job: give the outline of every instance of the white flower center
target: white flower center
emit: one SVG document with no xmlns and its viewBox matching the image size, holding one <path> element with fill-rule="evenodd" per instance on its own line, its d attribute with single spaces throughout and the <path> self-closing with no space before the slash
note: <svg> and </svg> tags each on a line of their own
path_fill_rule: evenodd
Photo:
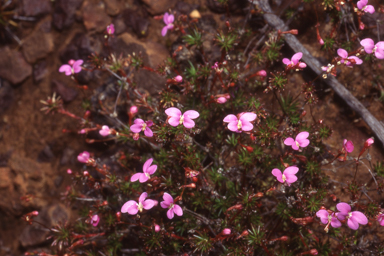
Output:
<svg viewBox="0 0 384 256">
<path fill-rule="evenodd" d="M 168 208 L 170 209 L 174 208 L 174 204 L 172 203 L 171 203 Z"/>
<path fill-rule="evenodd" d="M 327 73 L 331 72 L 334 67 L 334 65 L 332 65 L 328 64 Z"/>
<path fill-rule="evenodd" d="M 147 126 L 146 122 L 145 124 L 144 122 L 142 125 L 142 131 L 146 131 L 145 130 Z"/>
<path fill-rule="evenodd" d="M 181 115 L 179 122 L 179 124 L 182 124 L 184 120 L 184 115 Z"/>
<path fill-rule="evenodd" d="M 352 217 L 352 212 L 349 212 L 347 217 L 348 219 Z"/>
<path fill-rule="evenodd" d="M 143 210 L 143 205 L 140 201 L 137 205 L 139 211 L 142 212 Z"/>
<path fill-rule="evenodd" d="M 286 177 L 283 173 L 282 175 L 282 179 L 284 183 L 286 181 Z"/>
<path fill-rule="evenodd" d="M 242 123 L 241 120 L 238 120 L 238 122 L 237 127 L 239 131 L 242 127 Z"/>
<path fill-rule="evenodd" d="M 149 173 L 145 173 L 146 177 L 150 178 L 150 174 Z"/>
<path fill-rule="evenodd" d="M 296 146 L 299 147 L 300 147 L 300 145 L 296 140 L 295 142 Z"/>
</svg>

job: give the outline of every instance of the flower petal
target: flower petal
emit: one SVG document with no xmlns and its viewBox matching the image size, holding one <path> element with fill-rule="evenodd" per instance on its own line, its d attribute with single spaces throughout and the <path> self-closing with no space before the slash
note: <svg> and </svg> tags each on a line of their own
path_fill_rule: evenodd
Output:
<svg viewBox="0 0 384 256">
<path fill-rule="evenodd" d="M 223 119 L 223 122 L 229 123 L 232 122 L 237 122 L 238 120 L 236 116 L 232 114 L 228 115 Z"/>
<path fill-rule="evenodd" d="M 284 142 L 285 145 L 290 146 L 294 144 L 295 142 L 295 140 L 293 138 L 289 137 L 285 139 Z"/>
<path fill-rule="evenodd" d="M 371 14 L 375 13 L 375 10 L 373 6 L 371 5 L 367 5 L 364 11 L 370 13 Z"/>
<path fill-rule="evenodd" d="M 139 118 L 138 118 L 134 120 L 134 124 L 143 124 L 144 122 L 145 121 Z"/>
<path fill-rule="evenodd" d="M 246 121 L 250 122 L 255 120 L 257 116 L 255 113 L 249 112 L 245 112 L 247 113 L 242 114 L 239 119 L 242 121 Z"/>
<path fill-rule="evenodd" d="M 279 182 L 284 183 L 284 181 L 282 179 L 282 174 L 280 170 L 276 168 L 272 170 L 272 175 L 274 175 Z"/>
<path fill-rule="evenodd" d="M 367 38 L 360 41 L 361 46 L 365 47 L 364 48 L 364 51 L 369 54 L 373 52 L 372 51 L 374 47 L 374 42 L 371 38 Z"/>
<path fill-rule="evenodd" d="M 163 20 L 165 24 L 168 24 L 168 20 L 169 16 L 168 12 L 166 12 L 163 17 Z"/>
<path fill-rule="evenodd" d="M 345 58 L 349 57 L 348 56 L 348 52 L 345 50 L 341 48 L 340 47 L 337 51 L 337 53 L 340 57 Z"/>
<path fill-rule="evenodd" d="M 151 158 L 147 160 L 146 161 L 143 166 L 143 172 L 146 173 L 148 168 L 149 168 L 153 161 L 153 158 Z"/>
<path fill-rule="evenodd" d="M 179 125 L 180 117 L 171 117 L 168 121 L 168 122 L 170 125 L 175 127 Z"/>
<path fill-rule="evenodd" d="M 161 34 L 163 37 L 167 34 L 168 28 L 167 26 L 164 26 L 161 32 Z"/>
<path fill-rule="evenodd" d="M 140 177 L 139 182 L 142 183 L 146 182 L 149 178 L 147 178 L 149 177 L 144 174 L 143 173 Z"/>
<path fill-rule="evenodd" d="M 152 208 L 155 204 L 155 201 L 154 200 L 148 199 L 149 200 L 144 200 L 146 201 L 142 202 L 143 206 L 144 209 L 148 210 Z"/>
<path fill-rule="evenodd" d="M 348 215 L 348 214 L 351 210 L 351 208 L 349 204 L 342 202 L 340 204 L 339 202 L 336 206 L 336 207 L 340 212 L 340 213 L 344 215 Z"/>
<path fill-rule="evenodd" d="M 286 65 L 290 65 L 291 63 L 291 61 L 287 58 L 283 58 L 282 62 Z"/>
<path fill-rule="evenodd" d="M 166 108 L 165 112 L 168 116 L 177 117 L 179 117 L 179 119 L 182 114 L 181 112 L 178 108 L 172 107 L 167 109 Z"/>
<path fill-rule="evenodd" d="M 197 111 L 193 110 L 189 110 L 187 111 L 183 114 L 184 118 L 187 117 L 191 119 L 194 119 L 199 117 L 199 113 Z"/>
<path fill-rule="evenodd" d="M 309 145 L 310 141 L 307 139 L 303 139 L 305 140 L 301 140 L 299 143 L 300 147 L 307 147 Z"/>
<path fill-rule="evenodd" d="M 170 14 L 167 19 L 167 24 L 173 23 L 174 21 L 174 15 Z"/>
<path fill-rule="evenodd" d="M 356 230 L 359 228 L 359 225 L 357 221 L 352 218 L 349 218 L 347 222 L 348 225 L 351 229 Z"/>
<path fill-rule="evenodd" d="M 175 204 L 173 209 L 175 214 L 179 216 L 182 216 L 183 215 L 183 211 L 181 207 L 179 205 Z"/>
<path fill-rule="evenodd" d="M 169 219 L 173 219 L 174 215 L 174 210 L 173 209 L 169 209 L 167 212 L 167 216 Z"/>
<path fill-rule="evenodd" d="M 140 195 L 139 199 L 139 203 L 140 201 L 142 203 L 146 198 L 148 194 L 146 193 L 148 192 L 144 192 Z"/>
<path fill-rule="evenodd" d="M 79 60 L 75 61 L 75 62 L 72 67 L 73 67 L 74 73 L 78 73 L 82 70 L 81 65 L 83 64 L 83 60 Z"/>
<path fill-rule="evenodd" d="M 170 204 L 174 202 L 172 201 L 174 201 L 172 196 L 168 193 L 165 192 L 163 195 L 163 198 L 165 202 L 169 205 Z"/>
<path fill-rule="evenodd" d="M 145 174 L 141 173 L 137 173 L 132 176 L 130 181 L 133 182 L 134 182 L 140 179 L 143 174 L 145 177 Z"/>
<path fill-rule="evenodd" d="M 142 126 L 142 124 L 134 124 L 130 126 L 130 130 L 135 133 L 137 133 L 141 132 Z"/>
<path fill-rule="evenodd" d="M 193 120 L 186 116 L 184 116 L 184 118 L 183 125 L 187 128 L 193 128 L 195 126 L 195 122 Z"/>
<path fill-rule="evenodd" d="M 230 122 L 228 125 L 228 129 L 234 132 L 236 132 L 240 133 L 242 131 L 240 130 L 239 132 L 237 125 L 238 124 L 237 121 L 235 122 Z"/>
<path fill-rule="evenodd" d="M 300 143 L 300 140 L 306 139 L 309 135 L 309 133 L 305 131 L 303 132 L 301 132 L 297 135 L 295 140 Z"/>
<path fill-rule="evenodd" d="M 68 76 L 72 74 L 72 69 L 70 65 L 65 64 L 63 65 L 59 68 L 59 72 L 65 72 L 65 76 L 66 75 Z"/>
<path fill-rule="evenodd" d="M 292 149 L 297 150 L 299 150 L 299 148 L 296 144 L 296 141 L 291 145 Z"/>
<path fill-rule="evenodd" d="M 368 224 L 368 220 L 366 216 L 361 212 L 357 211 L 353 211 L 352 213 L 352 217 L 350 218 L 352 218 L 359 223 L 363 225 L 364 225 Z"/>
<path fill-rule="evenodd" d="M 150 174 L 151 175 L 155 173 L 157 169 L 157 165 L 153 165 L 149 167 L 146 171 L 146 173 Z"/>
<path fill-rule="evenodd" d="M 335 228 L 337 228 L 341 227 L 341 223 L 337 218 L 333 217 L 331 220 L 331 226 Z"/>
<path fill-rule="evenodd" d="M 144 135 L 148 137 L 152 137 L 153 135 L 153 134 L 152 130 L 148 127 L 146 127 L 144 131 Z"/>
<path fill-rule="evenodd" d="M 358 9 L 361 9 L 367 5 L 368 1 L 369 0 L 361 0 L 357 2 L 357 5 Z"/>
<path fill-rule="evenodd" d="M 286 176 L 286 182 L 289 184 L 296 182 L 298 178 L 297 177 L 296 175 L 292 174 L 286 174 L 284 171 L 284 175 Z"/>
<path fill-rule="evenodd" d="M 253 129 L 253 126 L 250 122 L 246 121 L 242 121 L 242 128 L 240 128 L 244 131 L 249 131 Z"/>
<path fill-rule="evenodd" d="M 164 208 L 168 208 L 170 204 L 164 201 L 163 201 L 161 202 L 160 203 L 161 207 Z"/>
<path fill-rule="evenodd" d="M 294 54 L 291 59 L 291 60 L 294 64 L 295 65 L 297 64 L 302 57 L 303 53 L 302 55 L 302 52 L 297 52 L 299 53 Z"/>
<path fill-rule="evenodd" d="M 284 173 L 283 171 L 284 175 L 292 175 L 296 174 L 299 170 L 299 168 L 295 166 L 289 166 L 291 167 L 287 167 L 284 171 Z"/>
<path fill-rule="evenodd" d="M 134 209 L 135 207 L 133 206 L 136 206 L 136 212 L 132 214 L 135 214 L 138 212 L 137 206 L 137 202 L 132 200 L 131 200 L 129 201 L 128 201 L 122 206 L 121 211 L 123 213 L 129 212 L 127 211 L 133 207 Z M 132 212 L 132 210 L 130 210 L 131 212 Z M 131 214 L 133 213 L 131 213 L 129 213 Z"/>
<path fill-rule="evenodd" d="M 326 218 L 327 220 L 329 213 L 325 210 L 320 210 L 316 212 L 316 216 L 320 218 Z M 328 222 L 324 223 L 324 224 L 328 224 L 326 223 Z"/>
</svg>

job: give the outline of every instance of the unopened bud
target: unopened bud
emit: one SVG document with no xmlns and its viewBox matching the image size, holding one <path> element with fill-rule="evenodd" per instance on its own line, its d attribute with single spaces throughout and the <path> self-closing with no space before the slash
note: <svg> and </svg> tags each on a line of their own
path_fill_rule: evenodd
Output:
<svg viewBox="0 0 384 256">
<path fill-rule="evenodd" d="M 174 80 L 179 83 L 181 83 L 183 81 L 183 77 L 179 75 L 175 77 Z"/>
<path fill-rule="evenodd" d="M 121 212 L 117 212 L 116 215 L 117 221 L 120 222 L 121 220 Z"/>
<path fill-rule="evenodd" d="M 71 169 L 67 169 L 67 174 L 72 174 L 72 170 Z"/>
<path fill-rule="evenodd" d="M 370 138 L 366 140 L 364 147 L 369 147 L 374 143 L 374 139 L 372 138 Z"/>
<path fill-rule="evenodd" d="M 318 255 L 318 251 L 315 249 L 311 249 L 310 252 L 311 255 Z"/>
<path fill-rule="evenodd" d="M 131 106 L 129 113 L 132 115 L 135 115 L 138 111 L 138 107 L 134 105 L 135 106 Z"/>
<path fill-rule="evenodd" d="M 138 140 L 140 136 L 139 137 L 139 133 L 135 133 L 132 135 L 133 139 L 137 141 Z"/>
<path fill-rule="evenodd" d="M 154 228 L 155 232 L 159 232 L 161 229 L 159 225 L 155 224 L 154 223 Z"/>
<path fill-rule="evenodd" d="M 224 231 L 220 232 L 224 235 L 230 235 L 231 234 L 231 230 L 228 228 L 226 228 L 222 230 Z"/>
<path fill-rule="evenodd" d="M 246 230 L 242 232 L 241 235 L 236 238 L 236 240 L 248 235 L 250 233 Z"/>
</svg>

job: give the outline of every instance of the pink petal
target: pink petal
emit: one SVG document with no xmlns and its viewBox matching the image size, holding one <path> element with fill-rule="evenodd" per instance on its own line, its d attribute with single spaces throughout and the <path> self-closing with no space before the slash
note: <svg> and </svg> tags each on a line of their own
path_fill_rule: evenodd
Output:
<svg viewBox="0 0 384 256">
<path fill-rule="evenodd" d="M 168 122 L 170 125 L 175 127 L 179 125 L 180 117 L 171 117 L 168 121 Z"/>
<path fill-rule="evenodd" d="M 361 59 L 355 56 L 351 56 L 348 58 L 354 59 L 356 63 L 356 65 L 361 65 L 363 62 Z"/>
<path fill-rule="evenodd" d="M 170 204 L 164 201 L 160 202 L 161 207 L 163 208 L 167 208 L 171 205 Z"/>
<path fill-rule="evenodd" d="M 296 140 L 295 143 L 294 143 L 291 145 L 292 149 L 297 150 L 299 150 L 299 148 L 296 144 Z"/>
<path fill-rule="evenodd" d="M 279 182 L 283 183 L 284 181 L 282 179 L 282 174 L 280 170 L 275 168 L 275 169 L 272 170 L 272 175 L 274 175 Z"/>
<path fill-rule="evenodd" d="M 130 181 L 133 182 L 134 182 L 140 179 L 143 174 L 145 177 L 145 174 L 141 173 L 137 173 L 132 176 Z"/>
<path fill-rule="evenodd" d="M 337 228 L 341 227 L 341 223 L 337 218 L 333 217 L 331 220 L 331 226 L 335 228 Z"/>
<path fill-rule="evenodd" d="M 197 111 L 193 110 L 189 110 L 187 111 L 183 114 L 185 118 L 186 117 L 187 117 L 191 119 L 194 119 L 199 117 L 199 113 Z"/>
<path fill-rule="evenodd" d="M 249 112 L 247 112 L 245 113 L 240 116 L 240 120 L 243 121 L 243 120 L 246 121 L 250 122 L 255 120 L 257 116 L 255 113 Z"/>
<path fill-rule="evenodd" d="M 65 72 L 65 76 L 66 75 L 68 76 L 72 74 L 72 69 L 70 65 L 65 64 L 63 65 L 59 68 L 59 72 Z"/>
<path fill-rule="evenodd" d="M 153 161 L 153 158 L 148 159 L 144 164 L 143 167 L 143 172 L 146 173 L 148 168 L 149 168 Z"/>
<path fill-rule="evenodd" d="M 361 9 L 367 5 L 368 1 L 369 0 L 361 0 L 357 2 L 357 5 L 358 9 Z"/>
<path fill-rule="evenodd" d="M 149 200 L 144 200 L 146 201 L 142 202 L 143 206 L 144 209 L 148 210 L 152 208 L 155 204 L 154 200 L 148 199 Z"/>
<path fill-rule="evenodd" d="M 174 215 L 174 213 L 173 209 L 169 209 L 167 212 L 167 216 L 169 219 L 173 219 Z"/>
<path fill-rule="evenodd" d="M 289 137 L 285 139 L 284 142 L 285 145 L 290 146 L 294 144 L 295 142 L 295 140 L 293 138 Z"/>
<path fill-rule="evenodd" d="M 319 210 L 316 214 L 317 217 L 321 218 L 325 219 L 323 218 L 327 219 L 329 214 L 326 210 Z M 324 223 L 323 221 L 323 224 L 327 224 L 327 222 Z"/>
<path fill-rule="evenodd" d="M 244 131 L 249 131 L 253 129 L 253 126 L 250 122 L 246 121 L 242 121 L 242 128 L 240 128 Z"/>
<path fill-rule="evenodd" d="M 290 174 L 286 174 L 284 171 L 284 175 L 286 176 L 286 182 L 289 184 L 296 182 L 298 178 L 297 177 L 297 176 Z"/>
<path fill-rule="evenodd" d="M 348 214 L 351 210 L 350 204 L 349 206 L 347 203 L 341 202 L 343 203 L 338 203 L 336 206 L 336 207 L 340 212 L 340 213 L 344 215 L 348 215 Z"/>
<path fill-rule="evenodd" d="M 337 53 L 340 57 L 345 58 L 349 57 L 348 56 L 348 52 L 345 50 L 341 48 L 340 47 L 337 51 Z"/>
<path fill-rule="evenodd" d="M 238 122 L 237 121 L 235 122 L 230 122 L 228 125 L 228 129 L 234 132 L 236 132 L 240 133 L 242 131 L 239 131 L 237 126 Z"/>
<path fill-rule="evenodd" d="M 179 216 L 182 216 L 183 215 L 183 211 L 181 207 L 179 205 L 175 204 L 173 209 L 175 214 Z"/>
<path fill-rule="evenodd" d="M 358 211 L 353 211 L 352 213 L 352 217 L 350 218 L 352 218 L 357 222 L 363 225 L 364 225 L 368 224 L 368 220 L 366 216 L 362 213 Z"/>
<path fill-rule="evenodd" d="M 150 127 L 153 125 L 153 122 L 150 120 L 149 120 L 145 122 L 149 128 Z"/>
<path fill-rule="evenodd" d="M 163 37 L 167 34 L 168 28 L 167 26 L 164 26 L 161 32 L 161 34 Z"/>
<path fill-rule="evenodd" d="M 134 120 L 134 124 L 139 124 L 140 125 L 144 123 L 144 120 L 143 120 L 139 118 L 138 118 Z"/>
<path fill-rule="evenodd" d="M 79 60 L 75 61 L 75 62 L 72 67 L 73 67 L 74 71 L 74 73 L 78 73 L 82 70 L 81 65 L 83 64 L 83 60 Z"/>
<path fill-rule="evenodd" d="M 283 58 L 282 62 L 286 65 L 290 65 L 291 63 L 291 61 L 287 58 Z"/>
<path fill-rule="evenodd" d="M 103 127 L 102 125 L 102 128 L 99 132 L 100 135 L 104 136 L 108 136 L 110 134 L 110 130 L 108 126 L 104 125 Z"/>
<path fill-rule="evenodd" d="M 360 41 L 361 46 L 363 46 L 366 53 L 370 54 L 370 52 L 371 54 L 374 47 L 374 41 L 372 39 L 368 38 L 364 39 Z"/>
<path fill-rule="evenodd" d="M 238 120 L 236 116 L 232 114 L 228 115 L 223 119 L 223 122 L 228 122 L 226 123 L 233 122 L 237 122 Z"/>
<path fill-rule="evenodd" d="M 309 134 L 308 132 L 304 131 L 305 132 L 301 132 L 297 135 L 295 140 L 300 143 L 301 140 L 308 138 Z"/>
<path fill-rule="evenodd" d="M 153 135 L 153 134 L 152 130 L 148 127 L 147 126 L 144 132 L 145 136 L 150 137 L 154 136 Z"/>
<path fill-rule="evenodd" d="M 167 24 L 173 23 L 174 21 L 174 15 L 170 14 L 167 19 L 168 23 Z"/>
<path fill-rule="evenodd" d="M 344 140 L 344 146 L 345 150 L 349 153 L 353 152 L 354 148 L 353 142 L 351 141 Z"/>
<path fill-rule="evenodd" d="M 375 46 L 378 48 L 376 50 L 384 51 L 384 41 L 379 41 Z"/>
<path fill-rule="evenodd" d="M 143 173 L 140 177 L 139 182 L 142 183 L 146 182 L 149 178 L 144 174 Z"/>
<path fill-rule="evenodd" d="M 163 195 L 163 198 L 165 202 L 169 205 L 169 204 L 173 203 L 173 197 L 169 194 L 165 192 Z"/>
<path fill-rule="evenodd" d="M 307 139 L 303 139 L 305 140 L 300 140 L 302 141 L 298 142 L 300 146 L 301 147 L 305 147 L 309 145 L 310 141 Z"/>
<path fill-rule="evenodd" d="M 340 220 L 344 220 L 346 217 L 346 215 L 342 214 L 339 212 L 337 214 L 336 212 L 336 217 Z"/>
<path fill-rule="evenodd" d="M 149 167 L 146 171 L 146 174 L 147 172 L 150 176 L 151 175 L 155 173 L 157 169 L 157 165 L 153 165 Z"/>
<path fill-rule="evenodd" d="M 123 213 L 124 213 L 128 212 L 128 210 L 132 208 L 133 207 L 134 209 L 136 205 L 136 212 L 132 214 L 136 214 L 138 211 L 137 207 L 137 203 L 135 201 L 131 200 L 129 201 L 128 201 L 122 206 L 121 211 Z M 129 212 L 131 214 L 133 213 L 131 213 Z"/>
<path fill-rule="evenodd" d="M 168 24 L 168 20 L 169 14 L 166 12 L 163 17 L 163 20 L 165 24 Z"/>
<path fill-rule="evenodd" d="M 384 51 L 376 50 L 375 53 L 376 58 L 380 59 L 384 59 Z"/>
<path fill-rule="evenodd" d="M 370 13 L 371 14 L 375 13 L 375 10 L 373 6 L 371 5 L 367 5 L 364 11 Z"/>
<path fill-rule="evenodd" d="M 195 126 L 195 122 L 191 119 L 189 117 L 185 116 L 184 118 L 183 125 L 187 128 L 193 128 Z"/>
<path fill-rule="evenodd" d="M 303 53 L 302 55 L 302 52 L 297 52 L 299 53 L 294 54 L 291 59 L 291 60 L 294 64 L 295 65 L 297 64 L 302 57 Z"/>
<path fill-rule="evenodd" d="M 165 112 L 168 116 L 177 117 L 179 117 L 179 119 L 182 114 L 181 112 L 178 108 L 172 107 L 167 109 L 166 108 Z"/>
<path fill-rule="evenodd" d="M 140 195 L 139 199 L 139 203 L 140 201 L 141 203 L 146 199 L 148 194 L 146 193 L 148 192 L 144 192 Z"/>
<path fill-rule="evenodd" d="M 351 229 L 356 230 L 359 228 L 359 225 L 357 221 L 352 218 L 349 218 L 347 222 L 348 225 Z"/>
<path fill-rule="evenodd" d="M 299 170 L 299 168 L 295 166 L 291 166 L 287 168 L 286 168 L 283 173 L 285 174 L 283 175 L 292 175 L 296 174 Z"/>
<path fill-rule="evenodd" d="M 135 133 L 140 133 L 142 128 L 142 124 L 134 124 L 130 126 L 130 130 Z"/>
<path fill-rule="evenodd" d="M 302 62 L 299 63 L 299 68 L 303 68 L 302 69 L 307 67 L 306 63 Z"/>
</svg>

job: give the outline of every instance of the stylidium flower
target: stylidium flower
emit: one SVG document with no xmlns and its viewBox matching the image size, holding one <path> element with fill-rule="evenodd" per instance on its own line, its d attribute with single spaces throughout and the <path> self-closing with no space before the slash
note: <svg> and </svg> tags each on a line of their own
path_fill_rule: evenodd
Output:
<svg viewBox="0 0 384 256">
<path fill-rule="evenodd" d="M 141 212 L 144 210 L 142 209 L 148 210 L 152 208 L 155 204 L 155 201 L 150 199 L 145 200 L 147 197 L 147 193 L 145 192 L 140 195 L 138 203 L 136 201 L 132 200 L 128 201 L 122 206 L 121 211 L 123 213 L 127 213 L 133 215 L 138 214 L 136 213 Z"/>
<path fill-rule="evenodd" d="M 299 61 L 302 57 L 302 52 L 298 52 L 292 56 L 291 60 L 287 59 L 289 58 L 285 58 L 281 61 L 287 66 L 286 68 L 298 69 L 301 68 L 301 69 L 306 67 L 307 65 L 304 63 Z"/>
<path fill-rule="evenodd" d="M 374 53 L 377 59 L 384 59 L 384 41 L 381 41 L 379 42 L 375 45 L 373 40 L 369 38 L 367 38 L 362 40 L 361 39 L 360 44 L 364 47 L 364 51 L 369 54 Z"/>
<path fill-rule="evenodd" d="M 358 9 L 363 10 L 361 11 L 367 12 L 373 14 L 375 11 L 374 7 L 371 5 L 367 5 L 368 1 L 369 0 L 361 0 L 357 2 L 357 5 Z"/>
<path fill-rule="evenodd" d="M 374 143 L 374 139 L 372 138 L 370 138 L 366 140 L 364 147 L 369 147 Z"/>
<path fill-rule="evenodd" d="M 341 223 L 337 218 L 335 213 L 331 213 L 331 215 L 328 211 L 324 210 L 319 210 L 316 214 L 316 216 L 320 218 L 320 221 L 324 224 L 326 224 L 325 231 L 328 232 L 329 228 L 328 229 L 329 225 L 330 225 L 335 228 L 337 228 L 341 227 Z"/>
<path fill-rule="evenodd" d="M 359 224 L 365 225 L 368 224 L 368 220 L 366 216 L 361 212 L 357 211 L 351 211 L 351 206 L 346 203 L 343 202 L 338 204 L 337 203 L 336 208 L 340 211 L 337 215 L 338 219 L 341 220 L 348 219 L 347 223 L 350 228 L 354 230 L 356 230 L 359 228 Z"/>
<path fill-rule="evenodd" d="M 378 216 L 377 215 L 377 219 L 380 225 L 383 226 L 384 226 L 384 213 L 380 212 Z"/>
<path fill-rule="evenodd" d="M 151 177 L 149 176 L 155 173 L 157 169 L 157 165 L 151 165 L 153 161 L 153 158 L 150 158 L 144 163 L 143 168 L 143 173 L 138 173 L 134 174 L 131 178 L 131 182 L 135 182 L 135 181 L 139 180 L 140 183 L 144 183 Z"/>
<path fill-rule="evenodd" d="M 114 24 L 111 24 L 107 26 L 106 31 L 108 35 L 113 35 L 115 31 L 115 29 Z"/>
<path fill-rule="evenodd" d="M 309 135 L 309 133 L 307 132 L 300 132 L 296 137 L 295 139 L 294 139 L 290 137 L 284 140 L 284 144 L 288 146 L 290 146 L 295 150 L 299 150 L 299 147 L 304 147 L 308 146 L 310 142 L 307 138 Z"/>
<path fill-rule="evenodd" d="M 88 163 L 90 158 L 90 153 L 86 151 L 85 151 L 81 153 L 77 156 L 78 161 L 82 163 Z"/>
<path fill-rule="evenodd" d="M 351 67 L 354 65 L 360 65 L 364 62 L 362 60 L 355 56 L 348 56 L 348 52 L 345 50 L 341 48 L 340 47 L 337 51 L 338 56 L 339 54 L 340 60 L 339 59 L 338 64 L 340 63 L 344 63 L 346 66 Z"/>
<path fill-rule="evenodd" d="M 173 25 L 174 19 L 174 15 L 170 14 L 167 13 L 169 12 L 166 12 L 163 17 L 163 20 L 166 25 L 163 28 L 161 33 L 163 37 L 164 36 L 166 35 L 168 30 L 172 30 L 174 27 L 174 23 Z"/>
<path fill-rule="evenodd" d="M 274 175 L 279 182 L 284 183 L 286 182 L 288 186 L 289 186 L 297 180 L 297 176 L 295 175 L 299 170 L 299 168 L 295 166 L 291 166 L 287 168 L 286 168 L 283 173 L 278 169 L 276 168 L 272 170 L 272 174 Z"/>
<path fill-rule="evenodd" d="M 135 119 L 134 122 L 134 124 L 130 126 L 131 131 L 135 133 L 139 133 L 142 131 L 144 131 L 145 136 L 150 137 L 154 136 L 152 130 L 148 127 L 150 127 L 154 124 L 153 123 L 151 120 L 147 121 L 143 121 L 142 119 Z"/>
<path fill-rule="evenodd" d="M 163 196 L 164 201 L 163 201 L 160 203 L 161 207 L 166 209 L 166 208 L 170 209 L 167 211 L 167 216 L 169 219 L 173 219 L 174 215 L 175 214 L 179 216 L 181 216 L 183 215 L 183 211 L 181 207 L 179 205 L 175 204 L 174 205 L 174 201 L 171 195 L 167 193 L 164 193 Z"/>
<path fill-rule="evenodd" d="M 72 75 L 76 73 L 78 73 L 82 70 L 81 65 L 83 64 L 83 60 L 80 60 L 82 59 L 76 61 L 71 59 L 72 60 L 69 60 L 68 64 L 66 64 L 62 65 L 59 69 L 59 72 L 63 72 L 68 76 Z"/>
<path fill-rule="evenodd" d="M 195 122 L 191 119 L 194 119 L 199 117 L 199 113 L 197 111 L 193 110 L 189 110 L 183 113 L 177 108 L 173 107 L 170 108 L 166 109 L 165 112 L 168 116 L 168 122 L 170 125 L 175 127 L 182 124 L 187 128 L 192 128 L 195 126 Z"/>
<path fill-rule="evenodd" d="M 181 83 L 183 81 L 183 77 L 179 75 L 175 77 L 174 80 L 179 83 Z"/>
<path fill-rule="evenodd" d="M 98 224 L 100 220 L 100 217 L 97 215 L 93 215 L 90 221 L 91 224 L 96 227 Z"/>
<path fill-rule="evenodd" d="M 110 128 L 108 126 L 104 125 L 103 127 L 102 125 L 102 128 L 99 132 L 100 135 L 106 137 L 104 136 L 108 136 L 110 133 Z"/>
<path fill-rule="evenodd" d="M 228 129 L 234 132 L 240 133 L 243 131 L 249 131 L 253 129 L 253 124 L 249 122 L 251 122 L 255 120 L 257 116 L 255 113 L 249 112 L 244 112 L 239 114 L 239 118 L 232 114 L 226 116 L 223 121 L 224 122 L 228 123 Z"/>
<path fill-rule="evenodd" d="M 136 114 L 138 111 L 138 107 L 134 105 L 130 107 L 130 109 L 129 113 L 132 115 Z"/>
<path fill-rule="evenodd" d="M 350 153 L 353 152 L 354 148 L 353 142 L 348 140 L 344 139 L 343 144 L 343 146 L 346 152 Z"/>
</svg>

